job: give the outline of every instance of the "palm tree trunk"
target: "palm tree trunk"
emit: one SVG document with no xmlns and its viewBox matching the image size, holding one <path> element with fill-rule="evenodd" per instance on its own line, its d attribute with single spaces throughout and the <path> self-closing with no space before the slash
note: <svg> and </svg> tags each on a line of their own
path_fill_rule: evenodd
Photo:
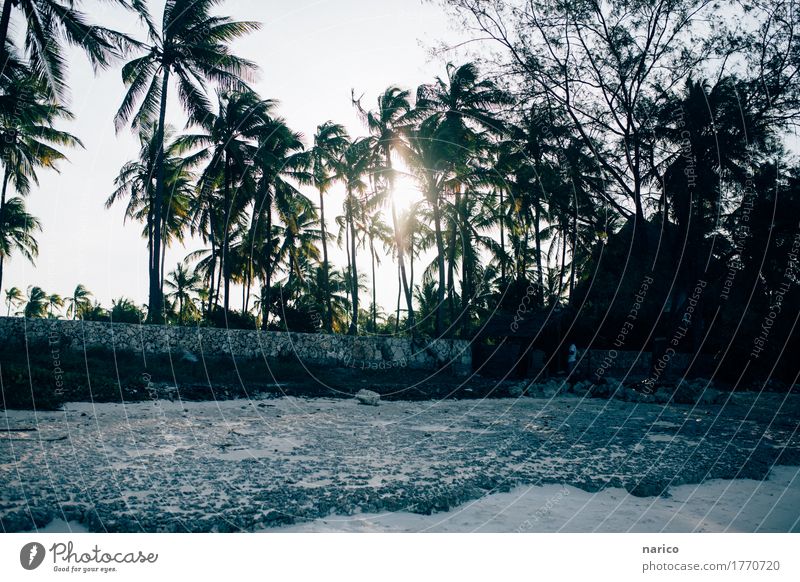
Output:
<svg viewBox="0 0 800 582">
<path fill-rule="evenodd" d="M 0 196 L 0 229 L 4 223 L 4 217 L 8 184 L 10 175 L 9 168 L 6 166 L 4 173 L 2 187 L 2 193 Z M 0 290 L 2 289 L 3 269 L 4 255 L 0 255 Z M 10 5 L 11 0 L 6 0 L 6 4 Z"/>
<path fill-rule="evenodd" d="M 403 240 L 403 234 L 400 230 L 399 225 L 394 198 L 394 176 L 391 159 L 391 150 L 386 150 L 385 156 L 389 173 L 390 190 L 392 194 L 391 201 L 391 212 L 397 250 L 398 262 L 401 274 L 402 286 L 406 300 L 408 313 L 407 324 L 407 328 L 413 332 L 415 325 L 415 321 L 413 305 L 413 294 L 408 282 L 408 278 L 406 273 Z M 409 235 L 412 233 L 405 233 Z"/>
<path fill-rule="evenodd" d="M 348 335 L 357 335 L 358 331 L 358 273 L 356 260 L 357 256 L 356 249 L 356 234 L 353 214 L 355 210 L 355 204 L 353 199 L 352 192 L 348 191 L 348 210 L 347 217 L 350 233 L 351 274 L 352 300 L 352 319 Z"/>
<path fill-rule="evenodd" d="M 153 206 L 152 195 L 151 197 L 150 204 L 150 208 L 148 209 L 147 216 L 148 254 L 148 267 L 150 273 L 153 267 Z"/>
<path fill-rule="evenodd" d="M 10 177 L 10 171 L 7 166 L 4 171 L 3 181 L 2 186 L 2 193 L 0 196 L 0 225 L 3 225 L 2 220 L 4 216 L 4 212 L 5 208 L 7 193 L 7 188 Z"/>
<path fill-rule="evenodd" d="M 453 219 L 448 236 L 448 251 L 447 261 L 448 265 L 447 284 L 448 305 L 450 325 L 455 322 L 455 283 L 454 266 L 456 247 L 457 224 Z M 456 191 L 455 208 L 457 209 L 460 202 L 460 196 Z"/>
<path fill-rule="evenodd" d="M 441 336 L 443 332 L 443 316 L 445 285 L 445 253 L 441 223 L 441 214 L 438 196 L 433 205 L 435 233 L 437 252 L 438 273 L 437 304 L 436 309 L 435 328 L 437 337 Z"/>
<path fill-rule="evenodd" d="M 3 4 L 2 15 L 0 18 L 0 73 L 4 70 L 6 65 L 6 61 L 9 55 L 6 54 L 6 43 L 8 35 L 11 11 L 13 0 L 5 0 Z"/>
<path fill-rule="evenodd" d="M 268 190 L 265 194 L 266 218 L 266 222 L 265 226 L 267 239 L 268 242 L 264 266 L 265 266 L 264 282 L 265 288 L 262 293 L 262 330 L 268 330 L 268 322 L 271 304 L 271 282 L 272 270 L 271 255 L 272 251 L 271 244 L 271 239 L 272 219 L 271 208 L 272 200 Z"/>
<path fill-rule="evenodd" d="M 323 291 L 325 295 L 326 312 L 325 317 L 325 328 L 327 332 L 331 333 L 333 324 L 333 315 L 331 293 L 329 278 L 329 267 L 327 243 L 327 235 L 324 206 L 324 193 L 322 188 L 319 189 L 320 205 L 320 225 L 322 241 L 323 259 Z"/>
<path fill-rule="evenodd" d="M 214 299 L 215 292 L 214 277 L 216 270 L 216 257 L 217 253 L 216 246 L 216 240 L 214 234 L 214 221 L 210 217 L 209 222 L 209 240 L 211 247 L 211 252 L 208 276 L 208 284 L 209 290 L 207 312 L 207 318 L 210 319 L 213 311 Z"/>
<path fill-rule="evenodd" d="M 410 277 L 409 280 L 409 284 L 413 294 L 415 276 L 414 267 L 414 237 L 412 232 L 411 235 L 408 240 L 409 240 L 409 266 L 410 268 L 409 273 Z"/>
<path fill-rule="evenodd" d="M 216 292 L 214 301 L 214 305 L 215 309 L 219 307 L 220 303 L 220 298 L 221 290 L 223 285 L 222 280 L 223 265 L 222 262 L 223 260 L 221 255 L 222 251 L 221 246 L 218 250 L 218 254 L 220 255 L 220 263 L 215 274 L 216 278 Z"/>
<path fill-rule="evenodd" d="M 157 130 L 157 136 L 155 141 L 157 149 L 156 166 L 156 188 L 154 200 L 154 214 L 153 218 L 154 226 L 153 240 L 154 244 L 153 253 L 154 264 L 150 273 L 148 311 L 148 318 L 151 323 L 161 323 L 163 319 L 163 296 L 159 281 L 161 269 L 160 264 L 162 240 L 162 211 L 165 175 L 164 168 L 164 144 L 166 108 L 170 70 L 168 66 L 165 66 L 163 75 L 159 116 Z"/>
<path fill-rule="evenodd" d="M 500 231 L 501 263 L 501 285 L 505 287 L 506 271 L 505 251 L 504 220 L 503 207 L 504 203 L 503 190 L 504 189 L 500 188 L 499 213 L 500 217 L 499 221 Z"/>
<path fill-rule="evenodd" d="M 402 287 L 401 272 L 398 263 L 397 277 L 398 289 L 396 307 L 396 313 L 395 334 L 399 334 L 399 323 L 401 304 L 402 291 Z"/>
<path fill-rule="evenodd" d="M 571 264 L 570 267 L 569 296 L 569 302 L 571 305 L 574 288 L 576 271 L 576 263 L 577 241 L 578 235 L 577 228 L 577 199 L 574 210 L 573 208 L 572 235 Z"/>
<path fill-rule="evenodd" d="M 541 217 L 538 196 L 534 208 L 534 232 L 536 248 L 536 263 L 540 296 L 540 305 L 544 295 L 544 277 L 542 259 L 542 253 L 540 227 L 540 223 Z M 529 228 L 530 227 L 526 227 L 526 233 Z"/>
<path fill-rule="evenodd" d="M 224 163 L 224 192 L 225 214 L 223 237 L 222 260 L 221 268 L 224 281 L 224 312 L 228 314 L 230 306 L 230 287 L 231 271 L 229 263 L 229 240 L 231 211 L 230 188 L 230 177 L 229 158 L 226 152 Z"/>
<path fill-rule="evenodd" d="M 164 277 L 165 267 L 166 244 L 162 244 L 161 255 L 160 267 L 159 280 L 159 286 L 160 292 L 163 298 Z M 166 232 L 166 229 L 164 225 L 164 230 L 161 232 Z"/>
<path fill-rule="evenodd" d="M 376 321 L 377 317 L 376 300 L 376 285 L 375 266 L 376 260 L 373 237 L 370 237 L 370 249 L 372 264 L 372 332 L 377 333 L 377 326 Z"/>
<path fill-rule="evenodd" d="M 562 229 L 561 237 L 562 241 L 561 250 L 560 275 L 559 273 L 559 301 L 563 293 L 565 272 L 565 262 L 566 256 L 567 238 L 566 234 Z"/>
<path fill-rule="evenodd" d="M 462 224 L 460 224 L 462 249 L 462 270 L 461 293 L 461 327 L 462 337 L 466 338 L 469 330 L 469 301 L 472 293 L 470 271 L 470 261 L 467 236 L 466 227 L 463 221 L 464 217 L 462 215 Z"/>
</svg>

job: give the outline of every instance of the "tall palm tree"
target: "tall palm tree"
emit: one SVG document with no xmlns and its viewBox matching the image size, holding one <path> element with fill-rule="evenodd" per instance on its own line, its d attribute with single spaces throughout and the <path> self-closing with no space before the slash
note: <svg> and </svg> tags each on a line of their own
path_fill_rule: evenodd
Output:
<svg viewBox="0 0 800 582">
<path fill-rule="evenodd" d="M 167 144 L 164 148 L 163 164 L 165 175 L 165 184 L 168 196 L 162 199 L 162 208 L 160 214 L 163 245 L 161 251 L 160 260 L 156 260 L 155 230 L 155 163 L 157 155 L 155 144 L 156 128 L 154 122 L 146 122 L 140 128 L 139 134 L 140 148 L 138 158 L 125 163 L 115 179 L 115 189 L 105 203 L 106 208 L 127 197 L 125 220 L 131 219 L 144 223 L 142 235 L 146 239 L 149 253 L 149 267 L 151 272 L 156 263 L 160 263 L 159 285 L 163 284 L 163 263 L 165 249 L 174 241 L 182 242 L 185 229 L 189 222 L 189 211 L 194 192 L 194 176 L 190 169 L 191 163 L 180 156 L 181 149 L 176 140 L 172 140 L 173 130 L 168 125 L 164 133 Z"/>
<path fill-rule="evenodd" d="M 6 201 L 0 221 L 0 276 L 2 276 L 2 270 L 5 259 L 15 250 L 19 252 L 27 259 L 32 262 L 38 254 L 38 244 L 32 233 L 42 230 L 39 220 L 26 212 L 24 202 L 21 198 L 15 197 Z"/>
<path fill-rule="evenodd" d="M 192 295 L 197 292 L 201 281 L 200 277 L 196 272 L 189 271 L 185 263 L 182 262 L 177 265 L 176 269 L 169 274 L 165 281 L 166 288 L 173 290 L 167 296 L 178 302 L 178 324 L 183 325 L 188 307 L 193 306 L 192 299 Z"/>
<path fill-rule="evenodd" d="M 347 235 L 346 242 L 348 246 L 349 278 L 351 287 L 352 317 L 348 335 L 358 335 L 359 281 L 357 262 L 357 241 L 359 233 L 356 228 L 357 221 L 364 201 L 364 197 L 368 187 L 365 178 L 372 165 L 372 160 L 370 140 L 366 138 L 359 138 L 349 144 L 338 161 L 339 171 L 345 184 L 344 217 Z"/>
<path fill-rule="evenodd" d="M 328 289 L 325 300 L 324 328 L 329 332 L 333 331 L 333 309 L 330 284 L 329 285 L 330 271 L 327 243 L 328 237 L 325 215 L 325 197 L 334 182 L 341 178 L 336 170 L 337 162 L 349 140 L 347 133 L 342 125 L 328 121 L 318 126 L 313 139 L 313 146 L 308 150 L 309 165 L 309 171 L 313 185 L 319 193 L 320 235 L 322 246 L 322 289 Z"/>
<path fill-rule="evenodd" d="M 43 83 L 28 69 L 23 67 L 0 79 L 0 160 L 3 164 L 2 185 L 0 192 L 0 224 L 7 224 L 6 213 L 13 211 L 8 207 L 8 189 L 11 184 L 19 195 L 24 196 L 30 191 L 31 183 L 38 184 L 37 168 L 57 169 L 57 163 L 65 159 L 65 155 L 56 148 L 60 146 L 82 146 L 81 142 L 69 133 L 55 129 L 54 124 L 61 119 L 72 119 L 71 114 L 64 108 L 55 104 L 43 94 Z M 0 252 L 0 286 L 2 286 L 4 253 Z M 17 202 L 16 215 L 12 220 L 20 220 L 20 202 Z"/>
<path fill-rule="evenodd" d="M 447 76 L 443 79 L 438 76 L 434 83 L 420 86 L 417 91 L 417 108 L 429 126 L 428 130 L 439 151 L 438 160 L 450 175 L 446 182 L 446 193 L 452 195 L 454 212 L 448 239 L 449 252 L 448 259 L 449 266 L 448 289 L 451 317 L 454 317 L 454 270 L 453 263 L 457 236 L 466 241 L 467 236 L 464 232 L 467 222 L 461 200 L 469 195 L 468 183 L 474 171 L 474 160 L 485 156 L 495 137 L 504 133 L 504 124 L 498 114 L 501 107 L 512 104 L 512 98 L 491 80 L 481 79 L 476 65 L 472 62 L 457 67 L 450 62 L 446 68 Z M 469 280 L 462 278 L 462 311 L 468 311 L 470 297 Z M 439 293 L 443 292 L 440 281 Z"/>
<path fill-rule="evenodd" d="M 92 293 L 82 284 L 78 284 L 70 297 L 66 298 L 67 308 L 67 317 L 70 317 L 74 320 L 82 316 L 85 311 L 91 308 L 91 301 Z"/>
<path fill-rule="evenodd" d="M 200 197 L 205 200 L 221 192 L 221 214 L 218 218 L 223 239 L 218 242 L 221 274 L 224 286 L 223 306 L 226 313 L 230 307 L 230 285 L 232 276 L 230 250 L 231 231 L 250 202 L 247 191 L 241 186 L 252 164 L 256 149 L 253 143 L 263 134 L 264 126 L 271 124 L 271 114 L 276 102 L 269 100 L 263 100 L 251 91 L 220 91 L 217 95 L 218 106 L 216 113 L 206 115 L 198 124 L 203 132 L 182 136 L 179 141 L 183 149 L 200 149 L 191 156 L 192 163 L 206 164 L 199 182 Z"/>
<path fill-rule="evenodd" d="M 283 217 L 296 212 L 306 212 L 306 217 L 311 216 L 308 201 L 298 190 L 295 185 L 313 183 L 309 170 L 311 163 L 309 154 L 303 151 L 302 135 L 290 129 L 282 118 L 274 117 L 258 129 L 257 148 L 254 158 L 255 181 L 248 246 L 245 255 L 245 264 L 252 276 L 259 274 L 267 296 L 267 304 L 272 289 L 273 273 L 278 265 L 280 229 L 275 226 L 274 217 L 287 223 Z M 250 281 L 249 277 L 246 281 L 248 296 Z"/>
<path fill-rule="evenodd" d="M 438 284 L 429 285 L 425 290 L 426 293 L 436 292 L 438 301 L 432 303 L 435 314 L 435 334 L 440 337 L 444 331 L 444 295 L 446 287 L 445 278 L 445 248 L 443 230 L 443 216 L 444 194 L 447 177 L 447 161 L 439 142 L 435 139 L 436 119 L 428 118 L 420 123 L 408 136 L 408 145 L 402 148 L 402 154 L 416 179 L 433 216 L 434 238 L 436 249 L 436 260 L 438 279 Z"/>
<path fill-rule="evenodd" d="M 90 23 L 86 13 L 80 10 L 81 0 L 4 0 L 0 21 L 0 74 L 4 73 L 9 56 L 8 42 L 12 9 L 16 8 L 22 20 L 27 58 L 39 77 L 44 81 L 51 96 L 63 96 L 65 89 L 65 43 L 83 49 L 95 68 L 107 68 L 115 57 L 119 57 L 132 42 L 130 38 L 121 33 Z M 142 4 L 142 0 L 115 0 L 118 4 L 128 7 Z"/>
<path fill-rule="evenodd" d="M 49 302 L 49 296 L 43 289 L 37 286 L 32 286 L 27 288 L 27 300 L 23 312 L 24 317 L 29 318 L 45 318 L 47 314 Z"/>
<path fill-rule="evenodd" d="M 18 287 L 13 287 L 6 290 L 5 295 L 5 301 L 7 308 L 7 316 L 11 316 L 11 310 L 12 306 L 17 307 L 22 303 L 24 297 L 22 292 Z"/>
<path fill-rule="evenodd" d="M 395 191 L 395 172 L 391 155 L 398 147 L 403 135 L 411 126 L 417 113 L 410 105 L 410 92 L 391 85 L 378 97 L 377 109 L 368 112 L 363 108 L 360 101 L 353 98 L 353 102 L 372 137 L 372 146 L 376 155 L 380 160 L 380 173 L 387 183 L 395 241 L 399 269 L 408 311 L 408 329 L 414 331 L 414 322 L 413 295 L 406 269 L 404 247 L 401 243 L 402 234 L 397 212 L 396 201 L 399 193 Z"/>
<path fill-rule="evenodd" d="M 127 63 L 122 70 L 122 78 L 128 90 L 114 120 L 118 130 L 130 120 L 135 128 L 150 120 L 157 119 L 154 144 L 156 152 L 155 166 L 156 182 L 154 201 L 153 263 L 149 275 L 148 319 L 153 322 L 163 321 L 163 291 L 161 287 L 162 207 L 165 188 L 164 143 L 166 108 L 171 75 L 175 75 L 179 97 L 192 122 L 199 123 L 210 113 L 211 106 L 202 86 L 202 82 L 214 82 L 225 88 L 245 89 L 244 83 L 256 68 L 255 64 L 232 54 L 228 45 L 233 40 L 260 27 L 256 22 L 238 22 L 223 16 L 212 16 L 211 11 L 221 0 L 166 0 L 159 30 L 144 5 L 138 6 L 138 11 L 148 30 L 148 42 L 143 44 L 146 54 Z M 135 113 L 137 102 L 142 102 Z"/>
<path fill-rule="evenodd" d="M 377 310 L 376 289 L 377 283 L 376 270 L 376 266 L 380 264 L 380 256 L 376 247 L 376 243 L 381 244 L 384 252 L 388 251 L 392 246 L 393 240 L 392 231 L 389 227 L 383 220 L 379 212 L 373 211 L 367 213 L 364 219 L 363 229 L 365 238 L 368 242 L 371 262 L 372 288 L 371 317 L 371 333 L 377 333 Z"/>
<path fill-rule="evenodd" d="M 302 195 L 298 195 L 291 198 L 284 198 L 277 209 L 283 225 L 280 229 L 280 242 L 277 252 L 277 256 L 287 274 L 287 285 L 290 289 L 295 281 L 304 282 L 303 265 L 311 263 L 317 263 L 319 259 L 319 251 L 316 244 L 320 237 L 320 232 L 316 227 L 318 223 L 318 218 L 312 203 Z"/>
</svg>

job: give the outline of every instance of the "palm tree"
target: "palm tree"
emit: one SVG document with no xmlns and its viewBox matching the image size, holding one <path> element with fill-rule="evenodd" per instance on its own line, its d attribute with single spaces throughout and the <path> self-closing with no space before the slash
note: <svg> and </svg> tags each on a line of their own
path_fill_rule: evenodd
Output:
<svg viewBox="0 0 800 582">
<path fill-rule="evenodd" d="M 164 145 L 165 119 L 170 76 L 174 74 L 177 80 L 178 94 L 191 122 L 199 123 L 209 114 L 211 107 L 202 87 L 203 82 L 214 82 L 226 88 L 245 89 L 244 82 L 256 68 L 255 64 L 233 55 L 227 44 L 245 34 L 258 29 L 260 24 L 252 22 L 237 22 L 223 16 L 212 16 L 211 11 L 221 0 L 166 0 L 160 30 L 155 25 L 144 5 L 138 6 L 139 13 L 148 30 L 148 44 L 144 44 L 145 54 L 127 63 L 122 70 L 122 78 L 128 89 L 115 119 L 117 129 L 131 121 L 135 128 L 157 117 L 157 122 L 154 142 L 156 183 L 154 197 L 153 263 L 149 275 L 148 319 L 152 322 L 163 321 L 163 291 L 160 284 L 162 235 L 162 207 L 165 188 Z M 136 103 L 140 101 L 140 105 L 135 115 Z"/>
<path fill-rule="evenodd" d="M 90 23 L 85 13 L 79 9 L 80 0 L 4 0 L 0 19 L 0 73 L 3 73 L 9 56 L 8 41 L 12 8 L 17 8 L 23 21 L 26 53 L 31 66 L 44 81 L 51 96 L 62 96 L 65 89 L 65 43 L 82 48 L 95 68 L 105 68 L 109 66 L 113 58 L 119 56 L 133 42 L 126 35 Z M 115 0 L 121 6 L 138 5 L 141 0 Z"/>
<path fill-rule="evenodd" d="M 480 79 L 477 67 L 472 62 L 457 67 L 449 62 L 446 79 L 438 78 L 434 83 L 420 86 L 417 91 L 417 108 L 428 126 L 427 132 L 439 151 L 436 161 L 450 174 L 445 183 L 447 193 L 454 195 L 453 210 L 448 242 L 448 289 L 451 317 L 454 317 L 454 254 L 459 233 L 462 242 L 466 240 L 467 219 L 464 214 L 466 206 L 461 203 L 469 194 L 469 182 L 474 172 L 474 158 L 484 157 L 491 147 L 493 138 L 503 133 L 504 125 L 498 115 L 498 109 L 513 102 L 510 95 L 498 88 L 493 81 Z M 469 301 L 471 293 L 470 280 L 462 275 L 462 311 L 465 315 L 464 326 L 468 321 Z M 439 293 L 444 293 L 440 280 Z"/>
<path fill-rule="evenodd" d="M 47 296 L 48 318 L 53 319 L 57 319 L 59 316 L 52 311 L 55 309 L 61 309 L 64 305 L 64 300 L 60 295 L 56 294 L 51 294 Z"/>
<path fill-rule="evenodd" d="M 435 334 L 440 337 L 444 331 L 444 320 L 443 316 L 445 285 L 445 249 L 443 233 L 443 216 L 444 192 L 447 176 L 444 152 L 434 137 L 436 130 L 436 120 L 430 118 L 421 122 L 408 136 L 408 145 L 402 148 L 402 153 L 416 179 L 433 216 L 434 238 L 436 249 L 436 261 L 438 276 L 438 284 L 429 285 L 425 292 L 437 292 L 437 301 L 429 304 L 435 307 Z"/>
<path fill-rule="evenodd" d="M 37 286 L 32 286 L 27 288 L 27 299 L 23 313 L 24 317 L 29 318 L 42 318 L 46 317 L 49 303 L 49 298 L 46 292 L 41 288 Z"/>
<path fill-rule="evenodd" d="M 313 145 L 308 153 L 309 163 L 309 171 L 313 185 L 319 192 L 320 235 L 322 243 L 322 287 L 329 290 L 325 300 L 325 307 L 324 328 L 330 333 L 333 329 L 333 320 L 334 316 L 329 282 L 330 272 L 327 243 L 328 239 L 324 202 L 325 196 L 334 182 L 340 178 L 336 171 L 337 162 L 349 140 L 347 133 L 343 126 L 329 121 L 318 126 L 313 141 Z"/>
<path fill-rule="evenodd" d="M 300 284 L 305 283 L 304 265 L 319 263 L 319 251 L 316 244 L 320 236 L 320 231 L 314 227 L 318 224 L 318 218 L 312 203 L 303 196 L 297 196 L 290 201 L 291 206 L 278 209 L 284 226 L 280 229 L 281 239 L 276 256 L 283 264 L 283 269 L 287 275 L 286 287 L 290 289 L 298 289 Z"/>
<path fill-rule="evenodd" d="M 133 219 L 144 223 L 142 235 L 146 239 L 149 253 L 149 267 L 151 272 L 157 262 L 160 264 L 159 285 L 163 285 L 164 251 L 174 241 L 183 242 L 184 231 L 189 222 L 189 210 L 194 191 L 194 176 L 190 170 L 190 163 L 180 156 L 181 149 L 176 140 L 172 140 L 173 130 L 169 125 L 165 130 L 164 135 L 166 142 L 163 160 L 165 176 L 165 186 L 169 195 L 162 199 L 161 220 L 162 239 L 164 243 L 161 250 L 160 260 L 156 261 L 155 252 L 155 161 L 157 156 L 155 144 L 156 128 L 154 122 L 147 122 L 140 127 L 139 135 L 140 147 L 138 158 L 124 164 L 115 180 L 115 189 L 105 203 L 106 209 L 126 197 L 128 198 L 124 220 Z"/>
<path fill-rule="evenodd" d="M 6 290 L 5 295 L 5 301 L 7 308 L 7 316 L 11 316 L 11 310 L 12 306 L 17 307 L 22 303 L 23 299 L 23 294 L 21 290 L 17 287 L 13 287 Z"/>
<path fill-rule="evenodd" d="M 92 293 L 82 284 L 78 284 L 70 297 L 66 299 L 67 306 L 67 317 L 72 317 L 73 320 L 83 316 L 83 314 L 86 310 L 91 309 L 91 301 Z"/>
<path fill-rule="evenodd" d="M 408 329 L 414 331 L 413 294 L 406 271 L 404 247 L 401 243 L 402 234 L 398 220 L 396 200 L 399 193 L 395 191 L 395 173 L 392 160 L 392 154 L 397 148 L 403 135 L 410 127 L 417 112 L 411 108 L 409 92 L 390 85 L 378 98 L 377 109 L 372 111 L 364 110 L 360 101 L 353 98 L 353 102 L 372 137 L 372 147 L 376 155 L 380 160 L 380 173 L 387 183 L 399 270 L 401 275 L 402 287 L 406 300 L 408 312 Z"/>
<path fill-rule="evenodd" d="M 275 105 L 274 101 L 260 99 L 253 91 L 233 92 L 224 91 L 217 94 L 218 105 L 217 114 L 207 114 L 198 124 L 204 132 L 182 136 L 179 141 L 183 149 L 200 149 L 191 156 L 192 163 L 205 163 L 206 165 L 199 182 L 200 198 L 207 201 L 215 192 L 222 191 L 219 221 L 223 239 L 219 242 L 220 269 L 224 285 L 223 307 L 226 313 L 230 307 L 231 260 L 229 261 L 231 232 L 250 201 L 245 189 L 240 188 L 252 164 L 255 153 L 254 141 L 263 134 L 265 125 L 271 125 L 271 112 Z"/>
<path fill-rule="evenodd" d="M 311 163 L 308 153 L 303 152 L 302 135 L 290 129 L 282 118 L 272 118 L 258 129 L 257 149 L 253 162 L 256 178 L 253 184 L 254 195 L 247 249 L 245 255 L 246 278 L 245 283 L 247 290 L 245 306 L 249 297 L 249 289 L 252 278 L 258 273 L 266 291 L 268 304 L 272 286 L 273 274 L 278 264 L 280 230 L 273 221 L 274 215 L 288 225 L 286 217 L 294 212 L 306 212 L 311 210 L 307 200 L 297 189 L 293 183 L 303 184 L 312 183 L 313 179 L 307 171 Z"/>
<path fill-rule="evenodd" d="M 193 306 L 192 299 L 192 294 L 197 292 L 201 281 L 200 277 L 197 273 L 189 271 L 184 263 L 178 263 L 176 269 L 170 273 L 165 282 L 166 287 L 173 291 L 167 295 L 178 302 L 178 322 L 181 326 L 184 323 L 187 309 Z"/>
<path fill-rule="evenodd" d="M 24 209 L 19 207 L 21 200 L 17 204 L 17 208 L 13 210 L 8 207 L 8 187 L 12 184 L 19 195 L 24 196 L 29 192 L 31 183 L 38 184 L 37 168 L 57 169 L 57 163 L 66 156 L 54 146 L 82 146 L 81 142 L 69 133 L 54 129 L 54 123 L 60 119 L 72 119 L 70 112 L 43 96 L 43 83 L 36 79 L 30 70 L 23 68 L 0 78 L 0 152 L 0 159 L 3 163 L 2 186 L 0 193 L 0 224 L 7 224 L 9 220 L 19 220 Z M 2 286 L 4 252 L 0 251 L 0 286 Z M 16 217 L 6 217 L 7 212 L 16 212 Z"/>
<path fill-rule="evenodd" d="M 32 262 L 38 254 L 38 244 L 32 233 L 42 230 L 39 220 L 26 212 L 24 202 L 21 198 L 15 197 L 6 201 L 3 211 L 0 224 L 0 276 L 2 276 L 2 269 L 4 261 L 14 250 L 18 251 L 27 259 Z"/>
<path fill-rule="evenodd" d="M 346 227 L 348 251 L 349 280 L 351 285 L 352 317 L 348 334 L 353 335 L 358 334 L 359 282 L 356 253 L 358 233 L 356 229 L 357 220 L 360 213 L 367 185 L 363 178 L 371 168 L 372 160 L 370 140 L 366 138 L 361 138 L 349 143 L 338 163 L 339 170 L 345 183 L 344 219 Z"/>
<path fill-rule="evenodd" d="M 364 233 L 369 245 L 371 263 L 372 285 L 371 320 L 371 332 L 377 333 L 377 313 L 376 290 L 377 283 L 376 270 L 376 265 L 380 265 L 380 259 L 376 247 L 376 242 L 382 244 L 384 251 L 388 251 L 392 246 L 393 239 L 391 230 L 388 225 L 384 222 L 379 212 L 373 211 L 367 214 L 363 228 Z"/>
</svg>

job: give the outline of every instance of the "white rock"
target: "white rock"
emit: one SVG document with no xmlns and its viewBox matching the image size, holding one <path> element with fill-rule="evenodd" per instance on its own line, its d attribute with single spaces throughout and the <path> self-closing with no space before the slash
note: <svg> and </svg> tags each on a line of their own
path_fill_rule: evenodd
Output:
<svg viewBox="0 0 800 582">
<path fill-rule="evenodd" d="M 374 406 L 378 406 L 380 399 L 380 395 L 373 391 L 363 389 L 356 393 L 355 397 L 359 402 L 361 404 Z"/>
</svg>

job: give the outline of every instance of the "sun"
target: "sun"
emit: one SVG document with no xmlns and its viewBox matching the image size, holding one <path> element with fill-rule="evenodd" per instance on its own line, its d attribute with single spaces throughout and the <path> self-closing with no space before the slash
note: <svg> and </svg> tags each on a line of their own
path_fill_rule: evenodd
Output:
<svg viewBox="0 0 800 582">
<path fill-rule="evenodd" d="M 422 200 L 423 196 L 413 178 L 407 174 L 399 173 L 395 180 L 394 187 L 391 196 L 398 214 L 403 214 L 408 212 L 414 204 Z"/>
</svg>

